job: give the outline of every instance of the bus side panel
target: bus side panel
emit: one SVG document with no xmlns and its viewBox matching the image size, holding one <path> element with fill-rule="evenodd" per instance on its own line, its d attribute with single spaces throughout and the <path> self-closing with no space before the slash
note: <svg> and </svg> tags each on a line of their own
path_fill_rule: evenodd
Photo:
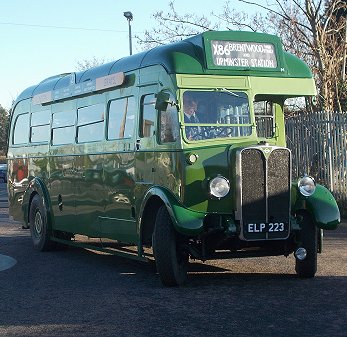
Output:
<svg viewBox="0 0 347 337">
<path fill-rule="evenodd" d="M 22 210 L 22 206 L 24 193 L 28 185 L 28 162 L 27 158 L 23 157 L 13 157 L 8 160 L 8 187 L 9 209 L 9 214 L 14 220 L 19 221 L 26 225 L 26 217 Z"/>
<path fill-rule="evenodd" d="M 51 152 L 54 154 L 50 158 L 50 177 L 49 190 L 54 218 L 54 229 L 74 233 L 73 225 L 75 220 L 75 202 L 74 198 L 75 192 L 75 186 L 74 177 L 75 173 L 74 168 L 74 156 L 70 153 L 74 152 L 71 146 L 64 146 L 63 153 L 66 153 L 66 155 L 61 154 L 56 156 L 55 151 Z"/>
<path fill-rule="evenodd" d="M 103 179 L 103 163 L 104 161 L 103 148 L 102 144 L 95 143 L 95 147 L 99 147 L 100 154 L 82 154 L 75 157 L 74 168 L 75 174 L 74 178 L 75 188 L 75 196 L 76 218 L 74 224 L 75 230 L 79 233 L 95 237 L 99 237 L 101 231 L 99 217 L 103 215 L 104 206 Z"/>
<path fill-rule="evenodd" d="M 134 178 L 134 153 L 132 152 L 106 154 L 104 161 L 104 181 L 105 203 L 105 211 L 104 216 L 100 219 L 101 223 L 102 235 L 105 237 L 133 243 L 137 242 L 136 222 L 134 216 L 134 189 L 135 185 Z"/>
<path fill-rule="evenodd" d="M 28 99 L 19 102 L 14 109 L 11 116 L 11 121 L 9 139 L 8 143 L 9 147 L 7 156 L 8 158 L 8 182 L 9 214 L 15 220 L 25 222 L 25 218 L 21 208 L 22 208 L 23 195 L 25 190 L 28 185 L 28 162 L 26 153 L 27 151 L 27 145 L 29 138 L 29 124 L 30 104 L 30 100 Z M 17 121 L 20 115 L 27 116 L 26 121 L 27 124 L 22 126 L 17 130 L 15 131 Z M 21 141 L 20 144 L 15 144 L 15 134 L 20 134 Z M 24 126 L 26 129 L 22 130 Z"/>
</svg>

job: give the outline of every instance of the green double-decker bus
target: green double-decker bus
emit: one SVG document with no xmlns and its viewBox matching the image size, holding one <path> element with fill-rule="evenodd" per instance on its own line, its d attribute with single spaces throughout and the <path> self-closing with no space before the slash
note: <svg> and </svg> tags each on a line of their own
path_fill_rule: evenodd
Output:
<svg viewBox="0 0 347 337">
<path fill-rule="evenodd" d="M 340 221 L 339 209 L 331 193 L 308 176 L 292 179 L 291 152 L 286 146 L 284 115 L 284 101 L 289 98 L 315 95 L 316 91 L 311 72 L 305 63 L 283 50 L 280 40 L 274 35 L 236 31 L 219 32 L 209 31 L 182 41 L 160 47 L 81 72 L 64 74 L 48 78 L 24 91 L 15 101 L 11 118 L 8 158 L 8 182 L 10 215 L 30 229 L 34 247 L 41 251 L 52 249 L 58 244 L 69 244 L 145 260 L 154 258 L 161 281 L 166 286 L 179 285 L 186 281 L 189 259 L 206 260 L 295 254 L 295 270 L 300 278 L 313 277 L 317 269 L 317 254 L 322 250 L 322 229 L 335 229 Z"/>
</svg>

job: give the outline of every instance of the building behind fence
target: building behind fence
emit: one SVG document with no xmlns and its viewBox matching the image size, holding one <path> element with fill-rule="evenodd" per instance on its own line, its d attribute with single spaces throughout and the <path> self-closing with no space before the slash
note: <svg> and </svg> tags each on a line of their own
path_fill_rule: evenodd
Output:
<svg viewBox="0 0 347 337">
<path fill-rule="evenodd" d="M 314 177 L 316 181 L 324 185 L 332 191 L 342 211 L 346 214 L 347 210 L 347 112 L 339 113 L 317 112 L 306 114 L 299 114 L 287 118 L 286 122 L 287 142 L 287 146 L 291 149 L 293 157 L 293 177 L 297 177 L 304 174 L 308 174 Z"/>
</svg>

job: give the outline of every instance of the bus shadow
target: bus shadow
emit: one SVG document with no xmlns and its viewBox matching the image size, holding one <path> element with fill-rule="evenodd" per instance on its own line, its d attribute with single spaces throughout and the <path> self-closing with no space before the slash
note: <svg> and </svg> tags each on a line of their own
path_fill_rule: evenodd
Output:
<svg viewBox="0 0 347 337">
<path fill-rule="evenodd" d="M 245 267 L 237 272 L 227 268 L 200 263 L 191 263 L 188 274 L 188 279 L 187 286 L 195 287 L 204 284 L 214 284 L 218 283 L 220 286 L 222 282 L 234 283 L 245 282 L 258 282 L 263 281 L 267 282 L 271 281 L 282 280 L 284 279 L 289 280 L 297 279 L 297 275 L 288 273 L 273 273 L 257 272 L 251 271 L 247 272 Z"/>
<path fill-rule="evenodd" d="M 287 272 L 259 272 L 241 270 L 238 272 L 228 269 L 221 268 L 213 266 L 205 266 L 197 265 L 188 271 L 188 278 L 185 287 L 190 288 L 196 288 L 209 286 L 220 287 L 228 286 L 243 289 L 246 287 L 257 291 L 262 288 L 265 291 L 278 292 L 286 290 L 286 287 L 293 287 L 298 290 L 299 289 L 303 290 L 309 288 L 311 292 L 314 289 L 318 290 L 322 288 L 329 287 L 335 288 L 337 285 L 341 286 L 347 282 L 347 276 L 316 275 L 314 278 L 301 279 L 298 276 L 293 269 L 293 273 Z"/>
<path fill-rule="evenodd" d="M 233 270 L 232 266 L 226 268 L 219 266 L 197 262 L 192 262 L 189 264 L 187 281 L 181 288 L 195 288 L 207 286 L 221 287 L 228 286 L 242 287 L 247 286 L 254 288 L 262 287 L 264 289 L 274 286 L 279 288 L 291 285 L 299 287 L 319 287 L 322 283 L 327 283 L 332 285 L 347 280 L 347 277 L 341 276 L 316 275 L 316 277 L 309 279 L 300 279 L 296 274 L 293 267 L 293 272 L 277 271 L 262 272 L 261 270 L 255 271 L 246 267 L 238 266 L 237 271 Z M 156 269 L 155 261 L 151 259 L 147 262 L 134 260 L 119 256 L 106 254 L 90 250 L 77 247 L 69 247 L 67 249 L 57 252 L 62 259 L 66 260 L 67 269 L 70 263 L 74 264 L 76 263 L 89 266 L 101 273 L 114 273 L 121 277 L 121 279 L 134 281 L 146 284 L 146 287 L 162 287 L 159 276 Z"/>
</svg>

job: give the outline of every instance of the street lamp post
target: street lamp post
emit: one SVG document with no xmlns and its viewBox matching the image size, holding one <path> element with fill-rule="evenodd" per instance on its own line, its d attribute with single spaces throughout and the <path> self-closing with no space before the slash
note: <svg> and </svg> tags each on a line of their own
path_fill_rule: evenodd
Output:
<svg viewBox="0 0 347 337">
<path fill-rule="evenodd" d="M 132 54 L 132 42 L 131 25 L 131 21 L 133 20 L 133 16 L 132 12 L 128 11 L 127 11 L 123 13 L 124 17 L 126 18 L 128 22 L 129 32 L 129 50 L 131 56 Z"/>
</svg>

